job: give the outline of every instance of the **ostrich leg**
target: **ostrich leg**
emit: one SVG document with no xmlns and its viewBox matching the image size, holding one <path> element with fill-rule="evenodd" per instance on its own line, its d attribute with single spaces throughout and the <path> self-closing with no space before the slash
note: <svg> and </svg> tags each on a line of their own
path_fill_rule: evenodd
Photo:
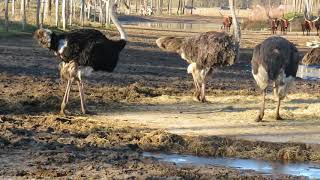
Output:
<svg viewBox="0 0 320 180">
<path fill-rule="evenodd" d="M 197 78 L 194 71 L 193 73 L 192 71 L 193 81 L 194 79 L 195 93 L 194 94 L 199 102 L 200 100 L 201 102 L 200 98 L 201 94 L 201 90 L 200 83 L 199 83 Z"/>
<path fill-rule="evenodd" d="M 86 109 L 84 95 L 84 91 L 83 84 L 81 76 L 81 71 L 78 71 L 77 75 L 78 79 L 77 83 L 79 90 L 80 99 L 81 103 L 81 110 L 83 114 L 86 114 Z"/>
<path fill-rule="evenodd" d="M 205 88 L 206 84 L 204 81 L 201 85 L 201 94 L 200 101 L 202 102 L 206 102 L 205 93 Z"/>
<path fill-rule="evenodd" d="M 284 119 L 280 116 L 279 112 L 281 100 L 279 96 L 278 99 L 276 111 L 276 120 L 282 120 Z"/>
<path fill-rule="evenodd" d="M 263 89 L 263 91 L 262 98 L 263 96 L 262 101 L 259 114 L 255 120 L 257 122 L 263 121 L 262 120 L 264 115 L 265 103 L 266 89 Z"/>
<path fill-rule="evenodd" d="M 83 83 L 80 79 L 80 81 L 77 81 L 78 86 L 79 88 L 79 92 L 81 104 L 81 110 L 83 114 L 86 114 L 86 108 L 85 104 L 84 95 Z"/>
<path fill-rule="evenodd" d="M 68 79 L 67 84 L 66 90 L 64 96 L 61 106 L 60 114 L 64 115 L 65 113 L 65 108 L 68 102 L 70 92 L 72 81 L 71 79 Z"/>
</svg>

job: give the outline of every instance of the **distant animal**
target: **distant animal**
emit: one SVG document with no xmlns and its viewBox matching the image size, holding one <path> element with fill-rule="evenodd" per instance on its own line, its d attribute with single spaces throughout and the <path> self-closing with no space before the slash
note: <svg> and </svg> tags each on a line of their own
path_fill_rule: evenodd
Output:
<svg viewBox="0 0 320 180">
<path fill-rule="evenodd" d="M 319 36 L 320 22 L 320 17 L 318 17 L 318 18 L 314 20 L 314 25 L 317 31 L 317 35 Z"/>
<path fill-rule="evenodd" d="M 306 35 L 309 36 L 313 26 L 313 22 L 309 20 L 305 19 L 301 24 L 301 27 L 302 29 L 303 34 L 304 36 L 306 31 Z"/>
<path fill-rule="evenodd" d="M 230 16 L 225 16 L 223 19 L 223 29 L 228 31 L 229 33 L 232 23 L 232 17 Z"/>
<path fill-rule="evenodd" d="M 280 26 L 280 29 L 282 34 L 287 34 L 288 29 L 289 25 L 289 20 L 284 18 L 282 18 L 279 20 L 280 24 L 279 22 Z"/>
<path fill-rule="evenodd" d="M 234 23 L 234 36 L 229 35 L 225 32 L 210 32 L 200 33 L 193 36 L 184 38 L 172 37 L 162 37 L 156 40 L 156 44 L 162 49 L 172 52 L 176 52 L 180 55 L 182 59 L 186 60 L 189 64 L 186 72 L 191 73 L 194 81 L 195 91 L 195 95 L 197 99 L 202 102 L 206 102 L 205 93 L 205 89 L 206 83 L 208 76 L 214 68 L 222 67 L 234 64 L 239 56 L 240 30 L 234 11 L 233 5 L 231 5 L 230 8 L 233 17 Z M 233 3 L 233 1 L 228 0 Z"/>
<path fill-rule="evenodd" d="M 268 38 L 254 48 L 253 55 L 251 62 L 252 68 L 252 73 L 255 80 L 257 84 L 263 92 L 263 97 L 261 106 L 259 114 L 255 120 L 258 122 L 262 121 L 264 115 L 266 90 L 269 83 L 272 82 L 274 94 L 278 101 L 276 110 L 276 114 L 275 119 L 280 121 L 282 118 L 279 113 L 280 103 L 286 95 L 290 84 L 295 79 L 298 67 L 299 59 L 299 54 L 297 49 L 294 44 L 285 39 L 281 37 L 274 36 Z"/>
<path fill-rule="evenodd" d="M 272 20 L 271 18 L 271 33 L 273 34 L 277 34 L 277 30 L 280 22 L 277 18 L 273 18 Z"/>
<path fill-rule="evenodd" d="M 62 79 L 67 80 L 67 86 L 61 106 L 60 114 L 65 114 L 65 108 L 68 102 L 71 86 L 73 81 L 77 82 L 79 89 L 81 104 L 81 110 L 83 114 L 88 113 L 85 105 L 82 75 L 88 75 L 92 70 L 101 71 L 112 72 L 116 66 L 119 58 L 119 54 L 126 44 L 127 36 L 115 16 L 114 11 L 117 5 L 111 1 L 110 11 L 111 13 L 111 18 L 119 31 L 121 36 L 121 40 L 111 40 L 106 38 L 104 34 L 97 30 L 91 29 L 79 29 L 64 33 L 57 34 L 48 29 L 39 29 L 35 32 L 34 37 L 42 47 L 47 48 L 55 53 L 59 60 L 61 60 L 60 67 L 60 74 Z"/>
</svg>

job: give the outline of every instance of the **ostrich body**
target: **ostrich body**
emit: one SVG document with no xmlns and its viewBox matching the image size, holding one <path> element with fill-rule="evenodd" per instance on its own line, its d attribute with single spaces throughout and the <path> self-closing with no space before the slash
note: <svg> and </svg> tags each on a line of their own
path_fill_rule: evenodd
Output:
<svg viewBox="0 0 320 180">
<path fill-rule="evenodd" d="M 115 25 L 119 31 L 121 36 L 121 40 L 111 40 L 105 37 L 104 34 L 97 30 L 91 29 L 79 29 L 60 34 L 56 34 L 50 30 L 46 29 L 40 29 L 35 32 L 35 38 L 41 46 L 47 48 L 55 53 L 58 59 L 62 61 L 59 66 L 60 68 L 60 75 L 62 79 L 67 81 L 67 86 L 61 106 L 60 114 L 65 114 L 65 108 L 68 102 L 71 86 L 73 81 L 77 82 L 79 89 L 81 104 L 81 110 L 84 115 L 87 112 L 84 99 L 83 81 L 82 76 L 90 75 L 91 71 L 101 71 L 112 72 L 116 66 L 119 58 L 119 54 L 126 44 L 127 37 L 121 26 L 115 17 L 114 10 L 117 4 L 113 4 L 110 8 L 111 12 L 111 18 Z"/>
<path fill-rule="evenodd" d="M 281 100 L 283 100 L 287 93 L 288 88 L 291 83 L 295 79 L 298 67 L 299 60 L 299 56 L 298 52 L 296 48 L 292 43 L 285 39 L 281 37 L 269 37 L 260 44 L 255 47 L 251 63 L 252 67 L 252 73 L 254 78 L 256 82 L 263 92 L 263 99 L 258 117 L 256 119 L 257 122 L 262 121 L 264 115 L 265 101 L 266 90 L 269 83 L 272 82 L 273 84 L 273 90 L 278 102 L 276 110 L 276 120 L 281 120 L 282 119 L 279 113 L 280 104 Z"/>
<path fill-rule="evenodd" d="M 232 17 L 235 36 L 231 36 L 224 32 L 210 32 L 200 33 L 196 35 L 189 37 L 184 38 L 170 37 L 162 37 L 157 39 L 156 43 L 160 48 L 171 52 L 175 52 L 179 54 L 182 59 L 186 60 L 189 64 L 186 72 L 191 73 L 193 78 L 195 87 L 195 95 L 197 99 L 202 102 L 206 102 L 205 95 L 205 86 L 208 75 L 212 72 L 213 68 L 226 66 L 234 64 L 239 56 L 239 52 L 240 30 L 234 11 L 233 4 L 229 5 L 232 13 Z"/>
</svg>

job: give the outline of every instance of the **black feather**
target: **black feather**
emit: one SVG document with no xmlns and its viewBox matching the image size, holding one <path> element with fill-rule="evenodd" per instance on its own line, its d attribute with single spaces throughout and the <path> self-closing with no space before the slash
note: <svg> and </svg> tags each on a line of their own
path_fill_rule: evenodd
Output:
<svg viewBox="0 0 320 180">
<path fill-rule="evenodd" d="M 296 77 L 297 72 L 299 60 L 299 54 L 297 49 L 294 44 L 287 40 L 281 37 L 269 37 L 260 44 L 255 47 L 251 63 L 254 74 L 257 74 L 259 65 L 262 65 L 267 72 L 270 80 L 275 80 L 279 75 L 281 69 L 284 69 L 287 78 L 288 76 Z"/>
<path fill-rule="evenodd" d="M 119 54 L 126 44 L 126 40 L 120 40 L 116 41 L 106 38 L 104 34 L 98 30 L 92 29 L 79 29 L 64 33 L 60 34 L 51 33 L 51 44 L 49 49 L 55 52 L 59 59 L 67 63 L 71 61 L 75 61 L 78 65 L 83 66 L 91 66 L 95 70 L 99 70 L 103 71 L 112 72 L 116 66 L 119 58 Z M 64 40 L 67 42 L 67 46 L 64 48 L 63 52 L 59 52 L 59 42 Z M 36 37 L 41 45 L 41 37 Z M 39 32 L 35 33 L 39 35 Z"/>
</svg>

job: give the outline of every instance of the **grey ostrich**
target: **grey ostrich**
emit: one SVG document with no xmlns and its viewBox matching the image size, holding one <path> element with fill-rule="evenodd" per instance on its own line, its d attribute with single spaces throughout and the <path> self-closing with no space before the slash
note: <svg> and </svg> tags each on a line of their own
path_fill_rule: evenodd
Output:
<svg viewBox="0 0 320 180">
<path fill-rule="evenodd" d="M 197 99 L 202 102 L 206 102 L 205 95 L 205 88 L 207 77 L 211 73 L 213 68 L 226 66 L 234 64 L 239 57 L 240 29 L 235 13 L 234 6 L 234 0 L 229 0 L 229 3 L 232 16 L 232 20 L 234 25 L 234 36 L 229 35 L 225 32 L 214 32 L 214 31 L 202 33 L 197 34 L 193 36 L 184 38 L 170 37 L 162 37 L 156 40 L 156 44 L 162 49 L 172 52 L 176 52 L 180 55 L 182 59 L 186 60 L 189 64 L 186 72 L 191 73 L 194 81 L 195 91 L 195 95 Z"/>
<path fill-rule="evenodd" d="M 273 82 L 273 90 L 278 102 L 277 104 L 275 120 L 279 120 L 283 120 L 282 119 L 279 113 L 280 104 L 281 100 L 283 100 L 287 93 L 288 88 L 291 83 L 295 79 L 298 67 L 299 61 L 299 54 L 297 49 L 294 44 L 285 39 L 281 37 L 269 37 L 260 44 L 255 47 L 251 63 L 252 67 L 252 73 L 255 80 L 258 85 L 262 90 L 262 101 L 260 111 L 256 119 L 257 122 L 262 121 L 264 115 L 266 90 L 269 82 Z"/>
<path fill-rule="evenodd" d="M 112 72 L 117 64 L 121 50 L 125 47 L 127 38 L 126 34 L 115 16 L 114 9 L 118 5 L 111 1 L 110 9 L 111 14 L 111 18 L 120 33 L 120 40 L 111 40 L 105 37 L 104 34 L 97 30 L 91 29 L 78 29 L 68 32 L 60 34 L 56 34 L 48 29 L 40 29 L 35 32 L 34 37 L 42 47 L 47 48 L 52 51 L 61 61 L 60 66 L 60 72 L 61 78 L 67 81 L 67 85 L 63 100 L 61 104 L 60 114 L 65 114 L 65 108 L 68 102 L 71 86 L 73 81 L 77 82 L 79 89 L 81 104 L 81 110 L 83 114 L 87 113 L 84 97 L 83 82 L 82 75 L 89 75 L 93 70 L 100 71 Z"/>
</svg>

